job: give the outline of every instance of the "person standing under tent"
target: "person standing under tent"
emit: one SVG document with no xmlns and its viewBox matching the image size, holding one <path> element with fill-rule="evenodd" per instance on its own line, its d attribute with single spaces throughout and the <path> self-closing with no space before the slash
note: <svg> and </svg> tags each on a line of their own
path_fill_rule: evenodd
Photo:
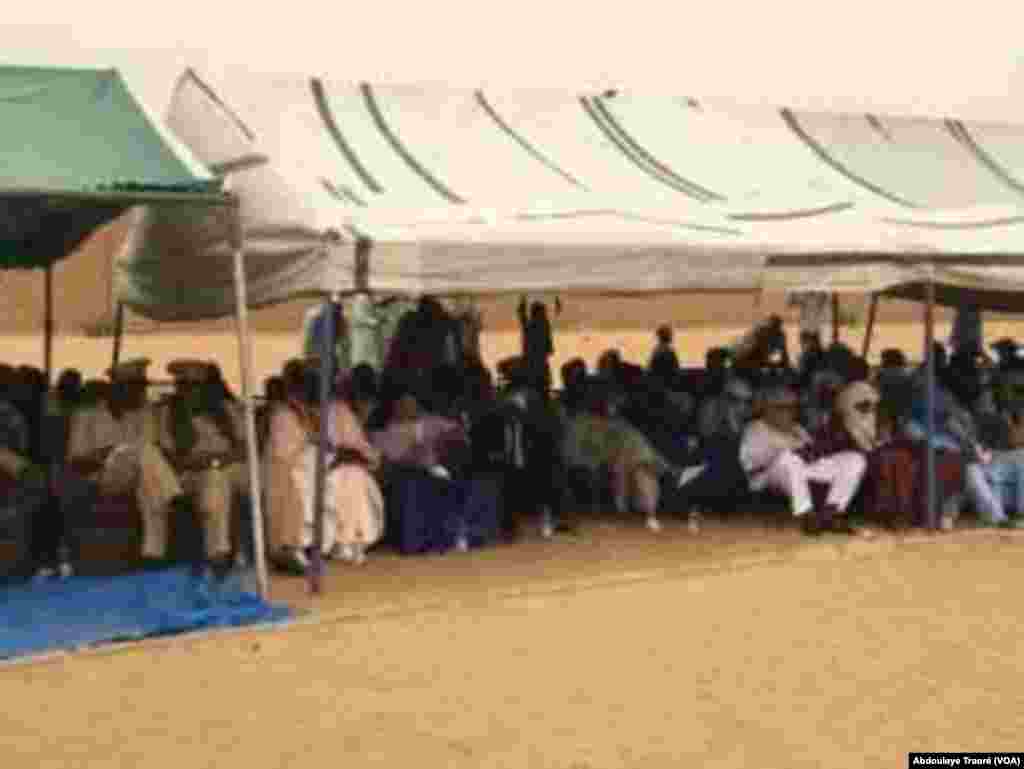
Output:
<svg viewBox="0 0 1024 769">
<path fill-rule="evenodd" d="M 958 306 L 949 340 L 949 346 L 953 354 L 962 353 L 972 354 L 984 350 L 983 316 L 981 311 L 975 304 L 966 304 Z"/>
<path fill-rule="evenodd" d="M 321 355 L 322 347 L 322 335 L 325 330 L 324 304 L 316 304 L 307 311 L 304 321 L 303 334 L 303 357 L 308 360 L 317 358 Z M 349 329 L 340 303 L 331 303 L 334 310 L 335 350 L 336 365 L 341 369 L 346 369 L 350 368 L 351 350 L 351 342 Z"/>
<path fill-rule="evenodd" d="M 426 387 L 430 373 L 437 365 L 454 365 L 461 371 L 462 361 L 455 324 L 438 299 L 425 294 L 420 300 L 415 311 L 405 313 L 400 320 L 388 352 L 385 369 L 391 379 L 396 376 L 403 380 L 403 384 L 418 387 Z"/>
<path fill-rule="evenodd" d="M 762 368 L 775 365 L 787 370 L 790 366 L 790 362 L 785 331 L 782 318 L 776 314 L 760 322 L 733 344 L 731 349 L 734 362 L 734 368 L 746 371 L 756 376 Z"/>
<path fill-rule="evenodd" d="M 408 299 L 397 297 L 389 297 L 376 303 L 377 316 L 380 322 L 378 330 L 380 364 L 374 368 L 379 373 L 385 369 L 391 357 L 393 344 L 399 335 L 399 330 L 404 318 L 416 309 L 416 304 Z"/>
<path fill-rule="evenodd" d="M 359 292 L 352 299 L 349 306 L 350 322 L 350 366 L 354 367 L 364 364 L 371 366 L 376 371 L 380 371 L 384 361 L 380 333 L 382 322 L 378 308 L 368 292 Z"/>
<path fill-rule="evenodd" d="M 831 295 L 827 292 L 813 291 L 790 293 L 787 299 L 787 306 L 799 308 L 799 328 L 801 333 L 813 334 L 821 340 L 833 324 Z"/>
<path fill-rule="evenodd" d="M 551 386 L 552 380 L 549 359 L 554 353 L 552 328 L 544 303 L 537 301 L 533 302 L 527 316 L 527 297 L 523 295 L 517 309 L 522 337 L 522 355 L 530 385 L 539 392 L 546 396 Z M 556 314 L 560 314 L 561 308 L 560 300 L 556 300 Z"/>
<path fill-rule="evenodd" d="M 481 342 L 481 335 L 483 328 L 483 316 L 476 304 L 470 299 L 456 299 L 453 311 L 453 316 L 458 333 L 458 344 L 465 367 L 475 367 L 482 364 Z"/>
<path fill-rule="evenodd" d="M 674 388 L 680 374 L 680 362 L 673 345 L 673 329 L 667 325 L 663 325 L 658 328 L 656 333 L 657 343 L 648 363 L 648 373 L 658 380 L 667 388 Z"/>
</svg>

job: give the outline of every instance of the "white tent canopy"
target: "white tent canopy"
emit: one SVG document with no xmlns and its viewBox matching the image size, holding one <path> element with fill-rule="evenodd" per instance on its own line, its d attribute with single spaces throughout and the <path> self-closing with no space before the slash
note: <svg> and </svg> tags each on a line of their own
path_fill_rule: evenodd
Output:
<svg viewBox="0 0 1024 769">
<path fill-rule="evenodd" d="M 1007 264 L 1024 250 L 1024 127 L 857 115 L 810 114 L 765 108 L 714 107 L 683 98 L 546 91 L 467 91 L 253 76 L 242 72 L 217 83 L 188 70 L 176 85 L 167 120 L 171 129 L 206 165 L 226 175 L 242 202 L 247 241 L 251 302 L 261 305 L 308 293 L 355 289 L 356 244 L 368 246 L 367 286 L 381 292 L 491 293 L 552 289 L 603 292 L 635 292 L 699 289 L 797 289 L 877 291 L 920 279 L 917 261 L 940 261 L 938 280 L 1024 288 L 1024 268 Z M 148 212 L 120 261 L 120 295 L 133 308 L 156 318 L 204 317 L 233 311 L 228 249 L 201 220 L 181 221 Z"/>
</svg>

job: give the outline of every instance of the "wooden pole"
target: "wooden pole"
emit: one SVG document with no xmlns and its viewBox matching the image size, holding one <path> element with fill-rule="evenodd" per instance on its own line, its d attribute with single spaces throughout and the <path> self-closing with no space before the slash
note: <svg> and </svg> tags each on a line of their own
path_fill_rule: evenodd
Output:
<svg viewBox="0 0 1024 769">
<path fill-rule="evenodd" d="M 122 347 L 124 326 L 124 307 L 122 303 L 118 302 L 115 307 L 114 324 L 114 335 L 112 357 L 112 368 L 116 368 L 120 361 Z"/>
<path fill-rule="evenodd" d="M 840 341 L 840 305 L 838 293 L 832 293 L 831 299 L 832 309 L 832 343 L 837 345 Z"/>
<path fill-rule="evenodd" d="M 52 263 L 45 268 L 44 279 L 44 337 L 43 364 L 48 388 L 52 385 L 52 352 L 54 332 L 54 312 L 53 303 L 54 299 L 53 282 L 53 267 Z"/>
<path fill-rule="evenodd" d="M 869 310 L 862 349 L 862 357 L 867 359 L 870 349 L 876 320 L 879 297 L 878 293 L 872 293 L 870 301 Z"/>
<path fill-rule="evenodd" d="M 928 265 L 926 284 L 925 324 L 926 398 L 927 424 L 926 453 L 926 476 L 927 490 L 925 516 L 925 526 L 930 529 L 938 528 L 938 514 L 936 500 L 936 459 L 934 445 L 934 439 L 936 430 L 935 415 L 936 392 L 934 342 L 934 308 L 935 300 L 934 265 Z"/>
</svg>

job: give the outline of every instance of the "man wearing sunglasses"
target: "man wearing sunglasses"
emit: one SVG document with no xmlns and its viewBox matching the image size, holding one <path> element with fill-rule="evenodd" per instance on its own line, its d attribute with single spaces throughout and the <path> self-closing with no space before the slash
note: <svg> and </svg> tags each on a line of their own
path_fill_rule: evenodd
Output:
<svg viewBox="0 0 1024 769">
<path fill-rule="evenodd" d="M 868 463 L 863 453 L 853 450 L 826 453 L 814 444 L 810 435 L 798 422 L 799 404 L 797 393 L 788 385 L 775 385 L 761 392 L 757 401 L 757 419 L 748 426 L 744 434 L 740 450 L 740 460 L 754 492 L 770 490 L 786 494 L 794 516 L 800 518 L 804 532 L 815 535 L 825 530 L 854 531 L 844 516 L 866 473 Z M 816 511 L 810 489 L 810 482 L 825 484 L 828 489 L 824 504 Z"/>
</svg>

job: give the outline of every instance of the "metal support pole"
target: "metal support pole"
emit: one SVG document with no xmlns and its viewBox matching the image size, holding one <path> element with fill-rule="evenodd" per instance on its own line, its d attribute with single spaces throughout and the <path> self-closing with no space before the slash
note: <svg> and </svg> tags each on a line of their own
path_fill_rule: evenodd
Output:
<svg viewBox="0 0 1024 769">
<path fill-rule="evenodd" d="M 112 368 L 116 368 L 120 361 L 123 340 L 124 326 L 124 305 L 118 301 L 115 308 L 114 325 L 114 333 L 112 359 Z"/>
<path fill-rule="evenodd" d="M 868 315 L 862 349 L 862 357 L 867 359 L 870 349 L 876 320 L 879 298 L 878 293 L 872 293 L 871 295 Z"/>
<path fill-rule="evenodd" d="M 832 343 L 837 345 L 840 341 L 840 303 L 838 293 L 833 292 L 831 296 L 832 334 Z"/>
<path fill-rule="evenodd" d="M 54 332 L 53 289 L 53 267 L 52 263 L 45 268 L 44 279 L 44 337 L 43 364 L 48 388 L 52 385 L 52 353 Z"/>
<path fill-rule="evenodd" d="M 260 595 L 265 599 L 269 596 L 269 581 L 267 569 L 264 533 L 263 502 L 252 383 L 253 371 L 252 340 L 249 332 L 244 247 L 244 236 L 237 203 L 233 213 L 232 236 L 232 246 L 234 250 L 234 271 L 236 316 L 240 349 L 239 350 L 242 396 L 245 408 L 245 424 L 252 517 L 253 549 Z"/>
<path fill-rule="evenodd" d="M 330 451 L 330 410 L 334 372 L 336 336 L 335 317 L 339 304 L 339 296 L 333 294 L 323 305 L 321 327 L 319 394 L 320 417 L 315 480 L 314 519 L 314 536 L 313 549 L 309 574 L 309 585 L 311 593 L 318 594 L 322 591 L 322 579 L 324 571 L 323 553 L 326 478 L 327 466 L 327 456 Z"/>
<path fill-rule="evenodd" d="M 934 265 L 928 264 L 926 279 L 925 334 L 927 439 L 926 446 L 926 475 L 927 491 L 925 515 L 925 526 L 930 529 L 937 529 L 939 524 L 936 500 L 936 461 L 934 443 L 936 429 L 935 418 L 936 392 L 934 342 L 934 306 L 935 300 Z"/>
</svg>

